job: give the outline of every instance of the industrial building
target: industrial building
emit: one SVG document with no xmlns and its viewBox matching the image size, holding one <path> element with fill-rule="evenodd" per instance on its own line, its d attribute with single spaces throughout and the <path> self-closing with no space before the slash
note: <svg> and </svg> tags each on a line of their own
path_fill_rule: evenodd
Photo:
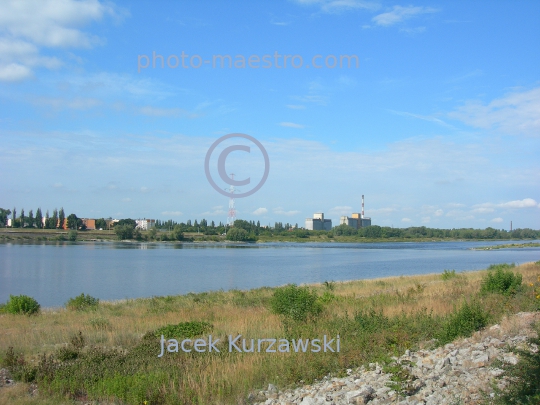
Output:
<svg viewBox="0 0 540 405">
<path fill-rule="evenodd" d="M 330 231 L 332 228 L 332 219 L 324 219 L 324 213 L 315 213 L 312 218 L 307 218 L 305 222 L 305 228 L 308 230 L 321 230 Z"/>
<path fill-rule="evenodd" d="M 344 216 L 340 216 L 340 225 L 344 224 L 353 227 L 351 228 L 359 229 L 364 227 L 371 226 L 371 218 L 364 216 L 364 195 L 362 195 L 362 208 L 361 213 L 352 213 L 352 217 Z"/>
</svg>

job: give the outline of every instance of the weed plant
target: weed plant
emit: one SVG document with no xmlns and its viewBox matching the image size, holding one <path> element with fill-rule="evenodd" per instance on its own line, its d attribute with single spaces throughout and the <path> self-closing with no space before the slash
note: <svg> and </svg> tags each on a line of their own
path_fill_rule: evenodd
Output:
<svg viewBox="0 0 540 405">
<path fill-rule="evenodd" d="M 23 314 L 28 315 L 37 314 L 40 310 L 40 305 L 34 298 L 24 295 L 20 295 L 16 296 L 10 295 L 10 297 L 6 304 L 2 307 L 2 311 L 11 314 Z"/>
<path fill-rule="evenodd" d="M 515 268 L 515 264 L 506 264 L 490 265 L 488 269 L 488 276 L 482 281 L 481 290 L 482 293 L 498 293 L 506 295 L 511 295 L 521 290 L 522 284 L 522 274 L 516 274 L 509 269 Z"/>
<path fill-rule="evenodd" d="M 75 311 L 82 311 L 93 310 L 97 309 L 100 300 L 89 295 L 85 295 L 84 293 L 80 293 L 82 294 L 74 298 L 70 298 L 65 305 L 68 310 Z"/>
</svg>

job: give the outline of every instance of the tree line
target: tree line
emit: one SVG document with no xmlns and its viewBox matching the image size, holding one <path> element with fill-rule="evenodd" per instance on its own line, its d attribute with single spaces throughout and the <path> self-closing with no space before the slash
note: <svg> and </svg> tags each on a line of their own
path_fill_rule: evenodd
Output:
<svg viewBox="0 0 540 405">
<path fill-rule="evenodd" d="M 517 229 L 510 231 L 491 228 L 481 229 L 466 228 L 450 229 L 429 228 L 424 226 L 403 228 L 383 227 L 377 225 L 356 229 L 344 224 L 335 227 L 329 231 L 310 231 L 299 228 L 297 224 L 275 222 L 273 227 L 261 225 L 259 221 L 237 219 L 232 227 L 236 229 L 231 236 L 236 235 L 234 240 L 255 240 L 260 236 L 292 236 L 305 239 L 311 235 L 342 236 L 376 239 L 401 238 L 474 239 L 540 239 L 540 230 L 534 230 L 529 228 Z M 51 216 L 48 210 L 44 216 L 40 207 L 34 213 L 31 209 L 26 216 L 24 209 L 17 213 L 16 207 L 12 210 L 0 208 L 0 226 L 6 226 L 8 218 L 11 217 L 13 227 L 31 227 L 49 229 L 62 228 L 65 221 L 68 229 L 75 229 L 84 230 L 85 226 L 82 220 L 72 213 L 66 217 L 64 209 L 54 209 Z M 218 235 L 229 234 L 231 228 L 221 222 L 217 224 L 213 221 L 195 219 L 194 221 L 178 222 L 171 220 L 156 220 L 152 232 L 167 231 L 172 233 L 167 237 L 173 240 L 183 240 L 183 233 L 201 233 L 205 235 Z M 114 228 L 119 236 L 126 236 L 122 239 L 130 239 L 138 237 L 135 219 L 126 218 L 114 223 Z M 107 219 L 101 218 L 95 220 L 96 229 L 107 229 Z"/>
</svg>

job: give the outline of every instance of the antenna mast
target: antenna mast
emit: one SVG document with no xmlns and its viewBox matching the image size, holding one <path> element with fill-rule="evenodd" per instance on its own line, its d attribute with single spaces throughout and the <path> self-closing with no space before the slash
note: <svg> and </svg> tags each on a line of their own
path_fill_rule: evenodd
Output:
<svg viewBox="0 0 540 405">
<path fill-rule="evenodd" d="M 234 226 L 234 223 L 236 219 L 236 215 L 235 202 L 234 196 L 231 196 L 229 200 L 229 208 L 227 221 L 227 225 L 230 227 Z M 229 188 L 229 193 L 234 194 L 235 190 L 234 186 L 232 184 Z M 234 173 L 230 174 L 232 180 L 234 180 Z"/>
</svg>

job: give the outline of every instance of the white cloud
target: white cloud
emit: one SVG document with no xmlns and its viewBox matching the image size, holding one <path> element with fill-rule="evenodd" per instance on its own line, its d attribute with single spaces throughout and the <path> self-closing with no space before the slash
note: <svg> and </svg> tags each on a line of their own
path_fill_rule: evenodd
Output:
<svg viewBox="0 0 540 405">
<path fill-rule="evenodd" d="M 253 210 L 253 215 L 254 215 L 258 216 L 263 215 L 268 213 L 268 210 L 266 208 L 260 207 L 262 208 L 259 208 L 254 211 Z"/>
<path fill-rule="evenodd" d="M 495 218 L 494 218 L 490 221 L 495 223 L 499 223 L 503 222 L 503 219 L 499 217 Z"/>
<path fill-rule="evenodd" d="M 28 67 L 14 63 L 10 63 L 12 64 L 1 66 L 0 64 L 0 81 L 12 82 L 21 81 L 31 78 L 33 75 L 32 71 Z"/>
<path fill-rule="evenodd" d="M 436 215 L 434 216 L 442 216 L 444 212 L 442 209 L 437 209 L 439 210 L 436 210 L 434 214 Z"/>
<path fill-rule="evenodd" d="M 406 7 L 395 5 L 391 11 L 377 15 L 372 19 L 377 25 L 384 26 L 390 26 L 405 20 L 421 14 L 432 13 L 439 11 L 431 7 L 413 6 L 408 6 Z"/>
<path fill-rule="evenodd" d="M 273 209 L 274 214 L 287 216 L 291 216 L 296 215 L 300 213 L 300 211 L 296 210 L 285 211 L 282 207 L 278 207 Z"/>
<path fill-rule="evenodd" d="M 408 222 L 406 223 L 411 222 L 413 221 L 409 218 L 405 218 L 407 217 L 401 219 L 402 222 Z"/>
<path fill-rule="evenodd" d="M 351 215 L 352 211 L 352 207 L 348 206 L 337 206 L 330 209 L 329 212 L 330 215 L 341 215 L 339 216 Z"/>
<path fill-rule="evenodd" d="M 474 127 L 488 129 L 494 128 L 508 134 L 523 134 L 533 136 L 540 136 L 540 87 L 527 91 L 515 92 L 502 98 L 496 99 L 485 105 L 478 101 L 471 101 L 460 107 L 456 111 L 449 113 L 450 118 L 454 118 Z"/>
<path fill-rule="evenodd" d="M 432 116 L 428 116 L 417 114 L 406 112 L 392 110 L 388 110 L 391 112 L 397 115 L 414 118 L 426 121 L 431 122 L 450 128 L 454 128 L 452 125 L 448 124 L 442 120 L 438 118 Z"/>
<path fill-rule="evenodd" d="M 223 209 L 223 206 L 214 206 L 211 211 L 207 211 L 202 213 L 201 215 L 206 216 L 214 216 L 223 215 L 227 212 Z"/>
<path fill-rule="evenodd" d="M 370 209 L 369 210 L 369 214 L 372 215 L 388 215 L 396 211 L 397 211 L 397 209 L 393 207 L 384 207 L 386 208 Z"/>
<path fill-rule="evenodd" d="M 475 204 L 475 210 L 485 210 L 483 211 L 477 211 L 480 212 L 492 212 L 495 210 L 492 208 L 513 208 L 517 209 L 526 208 L 532 208 L 536 207 L 540 208 L 540 204 L 533 199 L 529 198 L 526 198 L 522 200 L 515 200 L 498 204 L 490 203 Z"/>
<path fill-rule="evenodd" d="M 165 216 L 174 217 L 182 216 L 184 214 L 180 211 L 164 211 L 160 213 Z"/>
<path fill-rule="evenodd" d="M 472 210 L 472 212 L 476 213 L 481 213 L 479 214 L 486 213 L 490 213 L 496 211 L 492 208 L 484 207 L 479 207 Z"/>
<path fill-rule="evenodd" d="M 32 69 L 37 67 L 56 68 L 63 63 L 55 57 L 44 57 L 39 55 L 39 47 L 56 48 L 90 48 L 95 45 L 104 43 L 103 39 L 81 31 L 80 28 L 94 21 L 99 21 L 105 16 L 119 17 L 122 12 L 108 4 L 103 4 L 96 0 L 85 0 L 81 1 L 67 0 L 5 0 L 0 3 L 0 81 L 11 81 L 24 80 L 32 77 Z"/>
<path fill-rule="evenodd" d="M 511 201 L 505 203 L 499 204 L 500 207 L 507 208 L 526 208 L 539 207 L 540 209 L 540 204 L 538 204 L 535 200 L 530 198 L 525 198 L 527 199 Z"/>
<path fill-rule="evenodd" d="M 304 125 L 294 123 L 290 122 L 282 122 L 278 125 L 285 127 L 295 128 L 300 129 L 304 128 Z"/>
<path fill-rule="evenodd" d="M 378 3 L 374 1 L 356 0 L 296 0 L 297 3 L 305 5 L 315 5 L 320 7 L 321 11 L 328 13 L 336 13 L 344 11 L 361 9 L 372 10 L 376 10 L 380 7 Z"/>
</svg>

